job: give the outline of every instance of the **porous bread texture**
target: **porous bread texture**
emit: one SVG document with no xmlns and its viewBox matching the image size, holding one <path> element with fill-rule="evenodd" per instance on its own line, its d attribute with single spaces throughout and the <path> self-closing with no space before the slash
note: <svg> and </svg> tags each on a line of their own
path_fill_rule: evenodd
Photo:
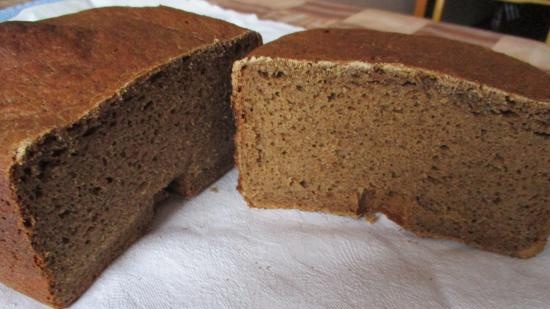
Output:
<svg viewBox="0 0 550 309">
<path fill-rule="evenodd" d="M 0 35 L 4 41 L 0 48 L 0 77 L 13 72 L 15 77 L 0 86 L 1 129 L 0 184 L 0 279 L 8 285 L 40 301 L 56 307 L 66 307 L 81 295 L 108 264 L 144 233 L 154 214 L 154 203 L 165 196 L 163 189 L 167 187 L 186 197 L 196 194 L 232 167 L 234 125 L 229 100 L 231 90 L 230 77 L 232 63 L 262 42 L 258 34 L 220 21 L 166 8 L 109 8 L 89 11 L 39 23 L 18 23 L 0 24 Z M 51 43 L 36 50 L 37 37 Z M 63 52 L 55 49 L 64 46 Z"/>
<path fill-rule="evenodd" d="M 294 60 L 288 57 L 278 57 L 275 48 L 272 56 L 251 56 L 236 62 L 233 68 L 233 108 L 237 126 L 235 160 L 240 173 L 238 189 L 251 206 L 265 208 L 296 208 L 311 211 L 321 211 L 340 215 L 372 217 L 376 212 L 382 212 L 405 228 L 421 236 L 454 239 L 475 247 L 506 255 L 525 258 L 533 256 L 543 249 L 550 231 L 550 156 L 549 102 L 536 100 L 462 78 L 426 69 L 395 63 L 309 59 Z M 268 45 L 253 53 L 261 55 Z"/>
</svg>

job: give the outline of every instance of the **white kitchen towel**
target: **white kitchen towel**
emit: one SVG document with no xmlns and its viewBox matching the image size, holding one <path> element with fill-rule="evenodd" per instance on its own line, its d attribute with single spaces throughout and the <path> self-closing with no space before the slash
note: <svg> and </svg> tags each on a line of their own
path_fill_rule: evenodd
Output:
<svg viewBox="0 0 550 309">
<path fill-rule="evenodd" d="M 175 198 L 162 205 L 150 232 L 113 263 L 72 308 L 252 308 L 370 308 L 403 309 L 448 308 L 465 309 L 550 308 L 550 248 L 530 260 L 515 259 L 473 249 L 451 241 L 420 239 L 403 230 L 384 217 L 375 224 L 349 218 L 290 210 L 264 210 L 248 208 L 236 189 L 237 172 L 233 170 L 210 188 L 195 198 L 185 201 Z M 60 15 L 92 7 L 122 4 L 140 6 L 163 4 L 223 19 L 261 32 L 267 41 L 299 29 L 285 24 L 259 20 L 254 16 L 225 10 L 202 1 L 121 1 L 92 0 L 88 1 L 62 1 L 26 9 L 13 19 L 33 20 Z M 36 302 L 0 284 L 0 308 L 45 308 Z"/>
</svg>

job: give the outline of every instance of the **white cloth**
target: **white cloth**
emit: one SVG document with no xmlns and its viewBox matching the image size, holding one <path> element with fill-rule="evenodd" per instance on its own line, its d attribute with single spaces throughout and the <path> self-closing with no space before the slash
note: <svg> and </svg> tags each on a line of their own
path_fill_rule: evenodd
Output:
<svg viewBox="0 0 550 309">
<path fill-rule="evenodd" d="M 533 259 L 521 260 L 472 249 L 455 242 L 417 238 L 383 217 L 375 224 L 349 218 L 290 210 L 264 210 L 248 208 L 235 189 L 237 173 L 234 169 L 202 194 L 188 201 L 173 199 L 162 206 L 150 232 L 136 243 L 107 269 L 72 308 L 313 308 L 405 308 L 409 309 L 440 308 L 472 309 L 483 308 L 550 308 L 550 248 Z M 201 1 L 135 1 L 123 1 L 135 6 L 164 4 L 224 19 L 261 32 L 267 41 L 299 28 L 274 22 L 261 21 L 254 16 L 228 11 Z M 60 2 L 27 9 L 14 19 L 34 20 L 63 14 L 95 6 L 122 4 L 122 1 L 92 0 Z M 44 308 L 40 304 L 0 284 L 0 308 Z"/>
</svg>

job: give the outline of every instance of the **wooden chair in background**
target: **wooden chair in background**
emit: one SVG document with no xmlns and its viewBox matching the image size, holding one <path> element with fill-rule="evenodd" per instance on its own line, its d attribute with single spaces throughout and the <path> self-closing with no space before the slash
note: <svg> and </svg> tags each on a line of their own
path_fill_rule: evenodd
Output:
<svg viewBox="0 0 550 309">
<path fill-rule="evenodd" d="M 441 21 L 445 4 L 445 0 L 435 0 L 435 3 L 432 14 L 432 20 L 437 22 Z M 416 0 L 414 15 L 418 17 L 425 17 L 428 1 L 428 0 Z M 526 3 L 532 4 L 545 5 L 550 6 L 550 0 L 497 0 L 499 1 L 506 2 L 524 4 L 528 4 Z M 550 45 L 550 28 L 546 38 L 546 44 Z"/>
<path fill-rule="evenodd" d="M 432 19 L 435 21 L 440 21 L 441 19 L 445 3 L 445 0 L 436 0 L 432 14 Z M 415 7 L 414 15 L 418 17 L 424 17 L 427 9 L 428 0 L 416 0 Z"/>
</svg>

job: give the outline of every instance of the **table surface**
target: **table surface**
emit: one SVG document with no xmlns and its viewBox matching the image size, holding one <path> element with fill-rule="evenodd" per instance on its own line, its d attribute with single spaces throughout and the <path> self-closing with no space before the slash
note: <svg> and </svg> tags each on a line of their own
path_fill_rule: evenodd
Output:
<svg viewBox="0 0 550 309">
<path fill-rule="evenodd" d="M 486 47 L 498 52 L 502 52 L 522 60 L 550 73 L 550 47 L 544 43 L 528 39 L 457 25 L 440 22 L 434 22 L 428 19 L 370 8 L 366 6 L 346 4 L 331 0 L 279 0 L 275 1 L 257 0 L 208 0 L 224 8 L 247 13 L 254 13 L 260 18 L 279 21 L 306 28 L 330 27 L 349 28 L 362 28 L 411 34 L 417 34 L 441 37 L 462 41 Z M 29 0 L 0 0 L 0 8 L 27 2 Z"/>
</svg>

